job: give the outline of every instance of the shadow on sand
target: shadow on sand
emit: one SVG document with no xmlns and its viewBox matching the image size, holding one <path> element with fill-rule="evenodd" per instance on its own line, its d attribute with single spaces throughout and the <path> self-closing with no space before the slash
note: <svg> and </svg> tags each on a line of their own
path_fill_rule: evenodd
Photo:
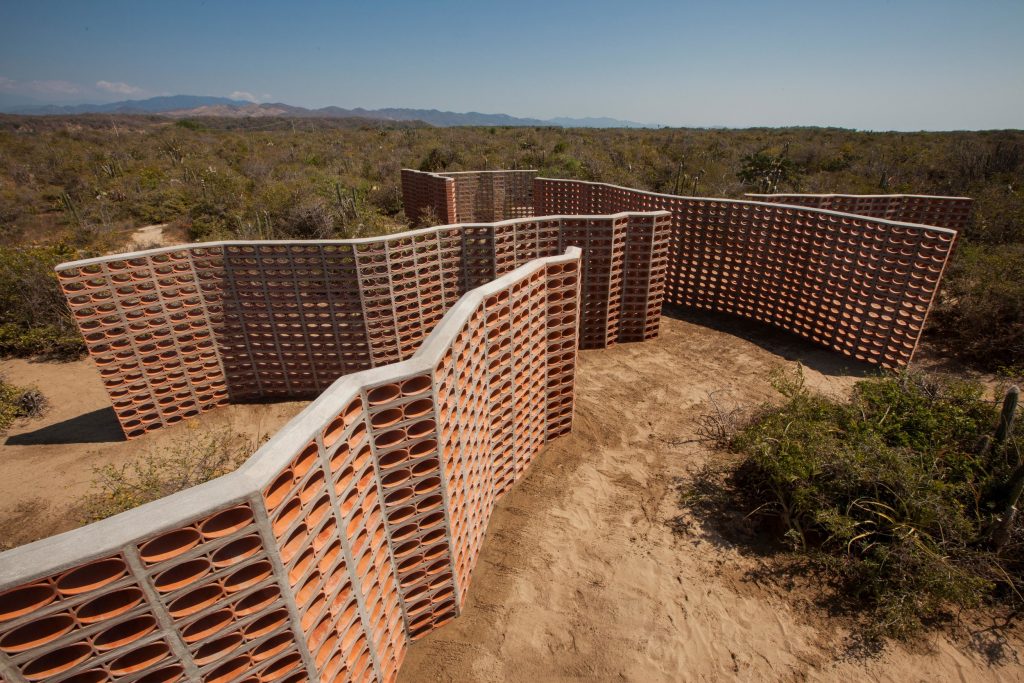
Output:
<svg viewBox="0 0 1024 683">
<path fill-rule="evenodd" d="M 662 312 L 663 316 L 708 328 L 741 338 L 789 361 L 798 361 L 807 367 L 827 376 L 843 376 L 865 377 L 878 374 L 880 367 L 850 358 L 805 339 L 795 334 L 758 321 L 745 319 L 731 314 L 699 311 L 673 306 L 665 306 Z"/>
<path fill-rule="evenodd" d="M 30 432 L 9 436 L 4 445 L 20 446 L 35 445 L 51 445 L 85 443 L 107 443 L 124 441 L 125 438 L 112 407 L 101 408 Z"/>
</svg>

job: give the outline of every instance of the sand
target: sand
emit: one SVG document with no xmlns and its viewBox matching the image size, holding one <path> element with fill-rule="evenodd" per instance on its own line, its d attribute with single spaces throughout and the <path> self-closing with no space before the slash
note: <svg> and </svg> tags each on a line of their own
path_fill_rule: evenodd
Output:
<svg viewBox="0 0 1024 683">
<path fill-rule="evenodd" d="M 677 487 L 709 460 L 724 456 L 695 441 L 697 418 L 707 410 L 709 391 L 722 403 L 754 405 L 777 398 L 766 377 L 774 366 L 802 361 L 811 387 L 842 395 L 870 368 L 846 362 L 839 356 L 745 323 L 690 317 L 701 324 L 665 318 L 659 340 L 581 353 L 574 433 L 552 444 L 534 463 L 532 470 L 500 503 L 491 522 L 462 617 L 412 645 L 399 681 L 715 681 L 1024 681 L 1024 668 L 1016 660 L 1022 644 L 1019 632 L 999 652 L 1008 663 L 994 666 L 967 644 L 936 636 L 914 651 L 892 644 L 877 659 L 856 659 L 844 654 L 845 632 L 809 604 L 804 593 L 792 594 L 772 580 L 753 579 L 766 561 L 729 544 L 699 519 L 685 519 L 686 532 L 674 533 L 672 521 L 681 514 Z"/>
<path fill-rule="evenodd" d="M 994 643 L 994 635 L 979 631 L 975 647 L 969 639 L 935 636 L 912 650 L 893 644 L 876 658 L 860 659 L 845 654 L 845 631 L 811 604 L 806 586 L 790 591 L 773 578 L 757 578 L 771 561 L 730 543 L 715 531 L 715 525 L 681 509 L 678 492 L 704 464 L 726 456 L 695 440 L 698 418 L 708 410 L 710 392 L 724 405 L 754 405 L 779 399 L 767 380 L 772 368 L 803 362 L 810 386 L 840 396 L 871 369 L 786 335 L 727 318 L 689 315 L 664 319 L 659 340 L 580 353 L 574 433 L 551 444 L 496 509 L 462 616 L 412 646 L 399 678 L 404 683 L 428 681 L 860 681 L 1024 681 L 1021 631 L 1017 629 L 988 653 L 1001 659 L 992 664 L 979 650 Z M 196 421 L 123 442 L 92 363 L 42 364 L 6 360 L 0 366 L 11 381 L 39 386 L 54 405 L 48 415 L 13 428 L 0 449 L 0 542 L 25 542 L 74 525 L 60 516 L 63 505 L 87 489 L 92 467 L 167 446 L 186 429 L 230 428 L 250 435 L 272 432 L 301 408 L 302 403 L 227 407 Z M 23 505 L 19 516 L 10 503 Z"/>
<path fill-rule="evenodd" d="M 230 433 L 254 443 L 272 434 L 302 409 L 306 402 L 293 402 L 225 406 L 195 420 L 159 430 L 132 441 L 125 440 L 95 366 L 91 360 L 68 362 L 33 362 L 21 359 L 0 361 L 0 374 L 18 386 L 37 386 L 48 400 L 49 408 L 42 417 L 19 422 L 0 439 L 0 534 L 0 548 L 11 547 L 71 529 L 79 524 L 72 508 L 74 501 L 90 490 L 95 467 L 106 464 L 119 465 L 149 453 L 162 451 L 190 435 L 209 431 Z"/>
</svg>

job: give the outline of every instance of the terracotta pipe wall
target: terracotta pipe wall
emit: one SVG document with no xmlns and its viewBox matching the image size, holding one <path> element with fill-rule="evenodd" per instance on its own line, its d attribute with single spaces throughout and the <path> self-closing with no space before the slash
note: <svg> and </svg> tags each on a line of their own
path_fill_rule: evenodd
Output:
<svg viewBox="0 0 1024 683">
<path fill-rule="evenodd" d="M 897 369 L 910 363 L 957 234 L 948 229 L 775 203 L 662 195 L 604 184 L 569 180 L 535 179 L 534 197 L 538 213 L 582 214 L 662 210 L 672 213 L 665 302 L 694 309 L 721 311 L 757 320 L 789 331 L 855 359 Z M 964 198 L 918 198 L 906 212 L 943 217 L 949 222 L 963 222 Z"/>
<path fill-rule="evenodd" d="M 234 473 L 97 523 L 0 554 L 0 671 L 5 681 L 305 681 L 394 681 L 409 643 L 456 617 L 465 599 L 490 514 L 497 499 L 522 476 L 545 442 L 571 429 L 582 263 L 580 250 L 569 246 L 564 255 L 535 258 L 464 295 L 439 321 L 408 360 L 358 372 L 336 381 Z"/>
<path fill-rule="evenodd" d="M 204 243 L 72 262 L 56 267 L 59 279 L 128 439 L 227 403 L 272 398 L 315 398 L 340 376 L 408 359 L 451 306 L 466 292 L 536 258 L 562 253 L 567 246 L 582 245 L 585 277 L 612 277 L 614 291 L 586 288 L 583 319 L 587 330 L 585 348 L 648 338 L 657 331 L 657 316 L 637 303 L 638 292 L 650 290 L 651 301 L 660 306 L 669 215 L 632 213 L 615 216 L 530 218 L 483 224 L 443 226 L 363 240 L 337 241 Z M 630 280 L 626 327 L 618 334 L 624 268 Z M 629 259 L 622 260 L 627 242 Z"/>
<path fill-rule="evenodd" d="M 751 200 L 799 206 L 805 206 L 886 219 L 894 221 L 949 228 L 958 231 L 966 228 L 969 222 L 973 200 L 966 197 L 952 197 L 921 195 L 855 195 L 833 194 L 747 194 Z"/>
<path fill-rule="evenodd" d="M 497 221 L 534 215 L 533 180 L 537 174 L 537 170 L 515 170 L 444 172 L 434 173 L 405 169 L 401 171 L 404 208 L 406 215 L 416 224 L 432 211 L 439 220 L 451 223 Z"/>
</svg>

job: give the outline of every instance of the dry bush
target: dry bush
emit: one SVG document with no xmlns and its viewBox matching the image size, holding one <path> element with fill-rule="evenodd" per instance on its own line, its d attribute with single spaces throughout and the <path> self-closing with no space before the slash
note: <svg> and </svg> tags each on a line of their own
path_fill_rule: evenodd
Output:
<svg viewBox="0 0 1024 683">
<path fill-rule="evenodd" d="M 76 502 L 75 506 L 83 523 L 94 522 L 222 476 L 237 469 L 260 445 L 228 430 L 200 432 L 192 426 L 183 438 L 167 451 L 153 452 L 139 456 L 119 466 L 109 464 L 94 468 L 94 477 L 90 491 Z"/>
<path fill-rule="evenodd" d="M 701 414 L 697 420 L 697 435 L 700 442 L 712 445 L 717 448 L 724 449 L 728 448 L 734 436 L 744 426 L 747 415 L 746 409 L 744 405 L 725 401 L 723 397 L 724 391 L 708 392 L 706 404 L 708 412 Z"/>
<path fill-rule="evenodd" d="M 43 414 L 48 406 L 47 398 L 35 387 L 26 388 L 16 386 L 7 382 L 0 375 L 0 434 L 5 433 L 18 419 L 38 417 Z"/>
</svg>

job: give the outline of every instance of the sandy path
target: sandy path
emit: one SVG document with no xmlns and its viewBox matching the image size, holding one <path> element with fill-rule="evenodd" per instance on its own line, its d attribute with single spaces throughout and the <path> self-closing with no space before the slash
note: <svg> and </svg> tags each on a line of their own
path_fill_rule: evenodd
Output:
<svg viewBox="0 0 1024 683">
<path fill-rule="evenodd" d="M 129 249 L 133 250 L 153 248 L 155 246 L 164 246 L 168 244 L 168 237 L 165 233 L 165 229 L 171 224 L 168 223 L 144 226 L 133 231 L 126 246 Z"/>
<path fill-rule="evenodd" d="M 839 648 L 843 636 L 779 587 L 755 584 L 748 575 L 761 561 L 741 553 L 695 521 L 688 534 L 674 535 L 668 523 L 680 513 L 674 480 L 686 477 L 715 454 L 697 443 L 677 443 L 692 438 L 709 391 L 728 390 L 729 399 L 752 405 L 775 398 L 765 375 L 785 357 L 799 357 L 806 365 L 809 384 L 827 392 L 846 392 L 855 380 L 838 356 L 737 323 L 724 323 L 724 332 L 666 318 L 659 341 L 582 353 L 578 378 L 577 414 L 573 435 L 557 441 L 538 458 L 528 476 L 502 500 L 492 520 L 462 617 L 413 645 L 401 673 L 400 681 L 728 681 L 824 680 L 941 681 L 1023 680 L 1024 670 L 1016 664 L 990 668 L 981 657 L 938 638 L 932 654 L 891 647 L 878 659 L 866 662 L 843 660 Z"/>
</svg>

